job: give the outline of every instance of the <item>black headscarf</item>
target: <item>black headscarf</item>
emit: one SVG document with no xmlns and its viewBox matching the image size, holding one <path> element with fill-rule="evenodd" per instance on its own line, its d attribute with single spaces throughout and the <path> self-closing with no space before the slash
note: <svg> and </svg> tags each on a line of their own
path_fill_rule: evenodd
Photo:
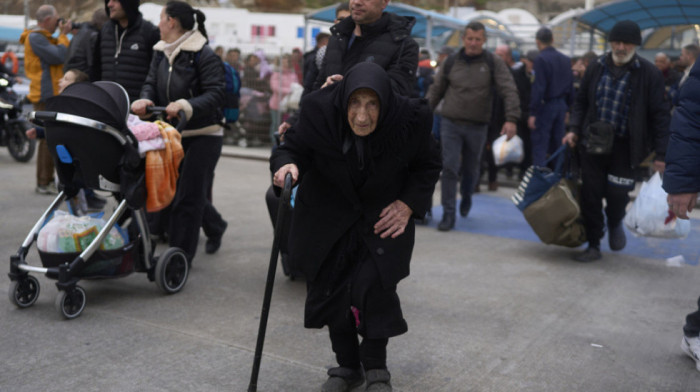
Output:
<svg viewBox="0 0 700 392">
<path fill-rule="evenodd" d="M 312 132 L 310 143 L 315 144 L 316 150 L 345 154 L 349 153 L 353 144 L 358 155 L 358 162 L 362 170 L 365 166 L 366 157 L 370 160 L 368 167 L 372 167 L 372 160 L 383 153 L 400 151 L 407 141 L 408 133 L 417 113 L 417 100 L 415 105 L 407 98 L 393 94 L 390 77 L 381 66 L 370 62 L 362 62 L 352 67 L 340 82 L 333 85 L 306 95 L 303 99 L 302 105 L 304 109 L 296 127 L 301 133 Z M 354 91 L 365 88 L 375 91 L 380 102 L 380 113 L 375 131 L 365 137 L 358 137 L 351 130 L 347 116 L 348 101 Z"/>
</svg>

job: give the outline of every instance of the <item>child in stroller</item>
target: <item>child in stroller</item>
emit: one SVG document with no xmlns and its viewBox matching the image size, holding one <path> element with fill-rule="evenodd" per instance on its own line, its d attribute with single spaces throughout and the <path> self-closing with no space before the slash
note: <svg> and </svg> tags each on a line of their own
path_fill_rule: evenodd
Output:
<svg viewBox="0 0 700 392">
<path fill-rule="evenodd" d="M 146 199 L 144 163 L 138 152 L 138 142 L 126 126 L 129 109 L 129 100 L 125 90 L 118 84 L 110 82 L 76 83 L 66 88 L 63 94 L 48 99 L 45 112 L 32 112 L 29 119 L 44 127 L 46 139 L 55 162 L 57 173 L 63 189 L 35 224 L 15 255 L 11 256 L 9 276 L 12 282 L 9 293 L 11 302 L 21 308 L 32 306 L 39 296 L 39 282 L 29 272 L 44 273 L 48 278 L 57 280 L 58 293 L 55 303 L 57 310 L 64 318 L 71 319 L 79 316 L 85 307 L 86 297 L 84 289 L 77 285 L 80 279 L 99 279 L 120 277 L 135 272 L 144 272 L 164 292 L 170 294 L 180 291 L 185 285 L 189 271 L 186 254 L 180 249 L 171 246 L 155 258 L 143 207 Z M 79 252 L 59 253 L 39 252 L 43 267 L 35 267 L 28 264 L 26 258 L 32 243 L 36 241 L 40 230 L 66 198 L 71 198 L 78 193 L 81 185 L 94 190 L 111 192 L 118 204 L 113 213 L 89 244 Z M 130 241 L 118 249 L 102 250 L 101 245 L 118 222 L 125 228 Z"/>
</svg>

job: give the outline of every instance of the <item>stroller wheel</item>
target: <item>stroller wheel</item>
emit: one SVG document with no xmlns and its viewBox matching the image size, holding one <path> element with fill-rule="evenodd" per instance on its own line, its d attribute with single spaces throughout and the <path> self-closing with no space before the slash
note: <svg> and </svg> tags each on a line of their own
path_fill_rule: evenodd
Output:
<svg viewBox="0 0 700 392">
<path fill-rule="evenodd" d="M 59 291 L 58 295 L 56 296 L 55 303 L 56 310 L 66 319 L 73 319 L 80 316 L 86 305 L 86 294 L 83 288 L 79 286 L 75 286 L 75 288 L 64 291 Z"/>
<path fill-rule="evenodd" d="M 173 294 L 179 292 L 184 286 L 188 277 L 189 271 L 189 264 L 185 252 L 178 248 L 172 247 L 167 249 L 158 257 L 155 268 L 155 278 L 157 286 L 167 294 Z"/>
<path fill-rule="evenodd" d="M 12 282 L 9 289 L 9 298 L 11 303 L 20 308 L 26 308 L 31 306 L 38 300 L 40 289 L 39 281 L 34 276 L 27 275 L 26 277 Z"/>
</svg>

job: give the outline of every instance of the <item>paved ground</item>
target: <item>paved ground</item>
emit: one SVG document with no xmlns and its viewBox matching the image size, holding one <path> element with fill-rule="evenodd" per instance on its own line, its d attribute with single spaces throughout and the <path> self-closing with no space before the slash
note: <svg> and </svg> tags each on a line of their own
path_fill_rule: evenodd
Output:
<svg viewBox="0 0 700 392">
<path fill-rule="evenodd" d="M 460 231 L 441 233 L 430 227 L 418 227 L 411 276 L 398 286 L 410 332 L 389 342 L 389 365 L 396 391 L 552 391 L 700 391 L 700 373 L 679 348 L 684 315 L 694 309 L 699 290 L 700 268 L 689 265 L 669 267 L 663 258 L 646 258 L 631 254 L 606 254 L 603 261 L 586 265 L 570 261 L 571 250 L 492 235 Z M 250 375 L 272 232 L 262 198 L 269 181 L 266 162 L 247 159 L 221 158 L 216 175 L 215 204 L 230 223 L 223 246 L 215 256 L 199 254 L 184 292 L 166 297 L 140 273 L 118 280 L 82 282 L 89 300 L 83 316 L 71 321 L 62 321 L 52 305 L 57 291 L 52 281 L 40 275 L 41 295 L 34 307 L 20 311 L 6 300 L 0 304 L 0 391 L 246 391 Z M 325 369 L 334 363 L 326 330 L 305 330 L 302 325 L 304 283 L 288 281 L 279 272 L 276 282 L 259 382 L 259 391 L 315 391 L 325 379 Z M 51 198 L 34 194 L 34 163 L 16 164 L 3 148 L 0 152 L 0 250 L 8 261 Z M 0 279 L 0 291 L 8 291 L 9 279 Z M 508 189 L 484 197 L 509 197 Z M 29 259 L 39 264 L 34 251 Z"/>
</svg>

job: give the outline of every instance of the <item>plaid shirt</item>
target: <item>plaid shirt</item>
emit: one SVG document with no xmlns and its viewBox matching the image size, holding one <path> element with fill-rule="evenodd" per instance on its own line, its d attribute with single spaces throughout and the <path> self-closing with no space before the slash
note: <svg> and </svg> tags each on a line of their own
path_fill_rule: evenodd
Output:
<svg viewBox="0 0 700 392">
<path fill-rule="evenodd" d="M 599 81 L 596 89 L 597 115 L 598 120 L 607 122 L 615 126 L 617 136 L 627 136 L 627 118 L 629 110 L 631 98 L 631 89 L 628 88 L 631 73 L 629 68 L 640 68 L 639 60 L 635 58 L 631 66 L 626 69 L 621 77 L 617 78 L 611 72 L 605 56 L 599 60 L 604 66 L 602 75 Z"/>
</svg>

